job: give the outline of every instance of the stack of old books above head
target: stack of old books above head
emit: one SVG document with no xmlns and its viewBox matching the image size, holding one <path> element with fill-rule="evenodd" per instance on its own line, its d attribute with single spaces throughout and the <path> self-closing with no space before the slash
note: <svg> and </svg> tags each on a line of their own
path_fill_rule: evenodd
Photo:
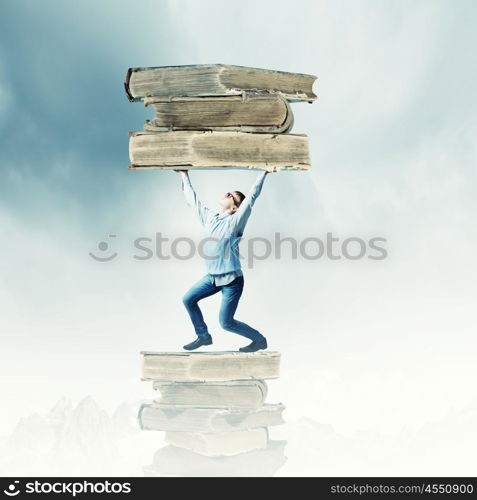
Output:
<svg viewBox="0 0 477 500">
<path fill-rule="evenodd" d="M 250 353 L 233 352 L 167 353 L 143 351 L 142 380 L 150 381 L 160 396 L 140 407 L 138 417 L 142 430 L 165 432 L 165 446 L 158 450 L 153 465 L 147 468 L 147 474 L 191 474 L 191 467 L 199 475 L 231 474 L 237 464 L 249 464 L 249 468 L 235 470 L 235 475 L 254 475 L 259 471 L 265 475 L 272 475 L 286 460 L 284 453 L 284 442 L 269 439 L 268 427 L 285 423 L 282 416 L 285 405 L 265 403 L 267 392 L 267 379 L 279 378 L 280 353 L 272 351 L 262 351 Z M 171 461 L 177 464 L 171 468 Z"/>
<path fill-rule="evenodd" d="M 131 164 L 130 169 L 201 169 L 234 168 L 268 170 L 307 170 L 311 167 L 308 138 L 305 134 L 290 134 L 294 121 L 290 102 L 312 102 L 317 99 L 312 89 L 316 76 L 310 75 L 224 64 L 211 64 L 141 68 L 129 68 L 124 86 L 130 101 L 142 101 L 145 106 L 152 106 L 156 112 L 154 119 L 145 121 L 143 132 L 130 132 L 129 152 Z"/>
</svg>

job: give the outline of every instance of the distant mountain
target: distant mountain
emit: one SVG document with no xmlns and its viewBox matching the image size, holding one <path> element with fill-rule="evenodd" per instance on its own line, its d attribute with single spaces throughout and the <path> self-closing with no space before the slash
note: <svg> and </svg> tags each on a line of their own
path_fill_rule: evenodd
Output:
<svg viewBox="0 0 477 500">
<path fill-rule="evenodd" d="M 12 433 L 7 439 L 6 446 L 17 450 L 25 449 L 30 450 L 39 450 L 47 448 L 55 438 L 55 430 L 51 423 L 45 418 L 36 413 L 35 413 L 27 417 L 20 418 Z"/>
<path fill-rule="evenodd" d="M 0 440 L 0 465 L 3 473 L 13 475 L 27 474 L 31 475 L 71 473 L 82 474 L 101 474 L 107 471 L 112 474 L 111 468 L 119 455 L 120 441 L 141 432 L 136 420 L 137 410 L 141 402 L 136 404 L 122 402 L 111 416 L 96 403 L 92 397 L 88 396 L 82 400 L 74 407 L 69 399 L 62 397 L 45 417 L 35 413 L 19 420 L 11 435 Z"/>
<path fill-rule="evenodd" d="M 477 476 L 477 405 L 475 401 L 460 411 L 452 410 L 442 420 L 426 423 L 417 431 L 405 430 L 391 434 L 383 434 L 372 430 L 357 432 L 350 436 L 345 436 L 336 432 L 331 425 L 318 423 L 311 419 L 304 417 L 272 430 L 272 437 L 276 439 L 286 439 L 288 461 L 277 474 L 282 475 L 313 476 L 362 476 L 366 475 L 411 476 Z"/>
<path fill-rule="evenodd" d="M 52 450 L 57 459 L 64 461 L 71 457 L 75 460 L 78 455 L 80 455 L 87 459 L 102 456 L 107 457 L 114 456 L 118 450 L 114 443 L 115 439 L 114 425 L 112 420 L 105 410 L 102 410 L 92 397 L 88 396 L 79 402 L 76 408 L 70 414 L 66 416 L 67 419 L 62 426 Z"/>
<path fill-rule="evenodd" d="M 139 426 L 137 418 L 139 403 L 137 403 L 137 407 L 129 403 L 123 402 L 117 407 L 112 416 L 112 419 L 115 436 L 119 438 L 121 437 L 135 435 L 139 430 Z"/>
<path fill-rule="evenodd" d="M 68 399 L 66 397 L 62 397 L 53 407 L 46 419 L 58 430 L 62 428 L 71 417 L 73 411 L 72 402 Z"/>
</svg>

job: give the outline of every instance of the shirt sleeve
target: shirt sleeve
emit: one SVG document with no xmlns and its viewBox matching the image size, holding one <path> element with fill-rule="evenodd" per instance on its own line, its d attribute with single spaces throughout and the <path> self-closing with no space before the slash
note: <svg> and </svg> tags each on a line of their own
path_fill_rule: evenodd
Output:
<svg viewBox="0 0 477 500">
<path fill-rule="evenodd" d="M 251 213 L 253 205 L 260 194 L 265 178 L 267 174 L 267 171 L 263 171 L 265 172 L 260 173 L 254 184 L 249 191 L 237 210 L 234 215 L 234 229 L 236 234 L 241 234 L 245 228 L 245 226 Z"/>
<path fill-rule="evenodd" d="M 205 226 L 210 210 L 205 206 L 202 203 L 198 198 L 192 185 L 190 181 L 189 177 L 183 177 L 182 182 L 182 188 L 187 204 L 193 208 L 195 212 L 201 223 Z"/>
</svg>

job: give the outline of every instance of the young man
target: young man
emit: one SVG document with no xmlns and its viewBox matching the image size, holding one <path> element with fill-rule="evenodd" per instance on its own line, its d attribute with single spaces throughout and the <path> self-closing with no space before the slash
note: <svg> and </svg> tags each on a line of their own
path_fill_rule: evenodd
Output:
<svg viewBox="0 0 477 500">
<path fill-rule="evenodd" d="M 233 318 L 244 287 L 244 279 L 239 258 L 239 250 L 238 245 L 255 202 L 260 193 L 267 171 L 261 172 L 246 197 L 239 191 L 228 192 L 219 201 L 220 207 L 218 212 L 214 213 L 201 203 L 192 187 L 187 170 L 175 170 L 182 174 L 182 188 L 187 204 L 193 208 L 200 221 L 205 229 L 209 251 L 206 252 L 207 268 L 208 273 L 191 288 L 183 297 L 183 302 L 191 319 L 197 336 L 196 340 L 184 346 L 184 350 L 193 350 L 205 345 L 212 345 L 212 339 L 197 302 L 222 290 L 222 300 L 219 317 L 222 328 L 250 339 L 252 343 L 239 349 L 242 352 L 253 352 L 267 348 L 266 338 L 258 331 L 246 324 Z"/>
</svg>

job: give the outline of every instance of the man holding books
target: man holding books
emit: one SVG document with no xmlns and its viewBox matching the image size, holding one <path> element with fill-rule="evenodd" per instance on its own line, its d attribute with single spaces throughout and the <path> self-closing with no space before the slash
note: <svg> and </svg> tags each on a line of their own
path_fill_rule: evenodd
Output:
<svg viewBox="0 0 477 500">
<path fill-rule="evenodd" d="M 263 183 L 268 172 L 264 171 L 260 173 L 256 181 L 246 196 L 239 191 L 227 192 L 220 201 L 220 209 L 216 214 L 200 202 L 192 186 L 187 170 L 175 170 L 181 173 L 182 179 L 182 188 L 187 204 L 192 207 L 206 231 L 208 247 L 211 251 L 207 253 L 207 274 L 195 284 L 183 297 L 183 302 L 191 319 L 197 336 L 196 340 L 184 346 L 184 350 L 193 350 L 205 345 L 212 345 L 212 339 L 198 304 L 200 300 L 221 291 L 223 296 L 219 316 L 221 326 L 226 330 L 248 338 L 253 342 L 238 350 L 242 352 L 253 352 L 267 348 L 266 338 L 258 331 L 247 324 L 235 319 L 234 315 L 244 287 L 244 279 L 240 263 L 238 246 L 253 206 L 261 191 Z"/>
</svg>

